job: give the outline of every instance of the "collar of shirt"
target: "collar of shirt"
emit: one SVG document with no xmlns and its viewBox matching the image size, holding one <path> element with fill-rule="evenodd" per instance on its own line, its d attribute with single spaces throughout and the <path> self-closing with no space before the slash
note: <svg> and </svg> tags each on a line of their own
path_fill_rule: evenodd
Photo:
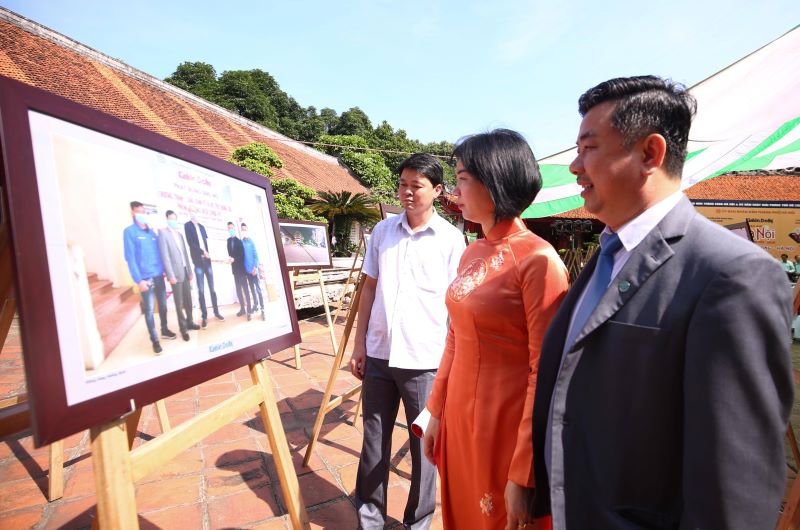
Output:
<svg viewBox="0 0 800 530">
<path fill-rule="evenodd" d="M 625 250 L 629 252 L 633 250 L 652 230 L 677 204 L 683 196 L 683 191 L 676 191 L 649 208 L 621 227 L 617 232 Z M 610 234 L 614 232 L 606 226 L 603 232 Z"/>
<path fill-rule="evenodd" d="M 438 222 L 446 222 L 441 218 L 432 206 L 432 214 L 425 225 L 415 232 L 408 223 L 407 213 L 404 210 L 398 217 L 398 222 L 397 226 L 403 228 L 410 234 L 421 233 L 429 229 L 436 233 Z"/>
</svg>

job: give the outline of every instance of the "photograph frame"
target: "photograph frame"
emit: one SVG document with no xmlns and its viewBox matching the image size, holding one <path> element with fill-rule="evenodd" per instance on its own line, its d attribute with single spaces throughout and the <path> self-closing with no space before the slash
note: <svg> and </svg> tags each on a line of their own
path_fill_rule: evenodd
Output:
<svg viewBox="0 0 800 530">
<path fill-rule="evenodd" d="M 740 236 L 744 235 L 744 238 L 751 242 L 754 241 L 750 224 L 747 220 L 742 222 L 725 225 L 723 227 L 731 231 Z"/>
<path fill-rule="evenodd" d="M 390 204 L 380 203 L 379 206 L 382 221 L 395 215 L 401 214 L 404 210 L 402 207 Z"/>
<path fill-rule="evenodd" d="M 5 200 L 3 215 L 14 257 L 12 266 L 34 442 L 40 446 L 122 416 L 144 406 L 268 357 L 301 341 L 288 273 L 280 239 L 271 185 L 268 179 L 217 157 L 133 124 L 31 86 L 0 76 L 0 135 L 2 142 L 2 184 Z M 42 209 L 50 192 L 40 186 L 41 168 L 37 167 L 34 116 L 41 120 L 57 122 L 87 131 L 87 135 L 99 135 L 134 151 L 147 152 L 175 164 L 185 164 L 218 178 L 235 188 L 249 190 L 258 200 L 258 210 L 263 220 L 262 232 L 273 259 L 272 265 L 282 288 L 276 290 L 281 299 L 281 332 L 273 334 L 260 330 L 239 345 L 235 336 L 227 349 L 218 353 L 209 345 L 209 355 L 194 362 L 187 354 L 180 367 L 155 370 L 152 377 L 135 379 L 119 388 L 80 401 L 68 400 L 68 385 L 73 383 L 65 359 L 76 346 L 64 341 L 59 316 L 65 310 L 55 294 L 64 289 L 51 274 L 57 264 L 47 240 L 52 231 L 45 229 L 54 214 Z"/>
<path fill-rule="evenodd" d="M 290 219 L 278 218 L 280 234 L 283 242 L 287 236 L 291 238 L 296 229 L 302 230 L 307 242 L 309 239 L 309 232 L 319 234 L 322 229 L 322 239 L 325 243 L 326 253 L 326 257 L 325 261 L 321 261 L 314 259 L 312 254 L 308 254 L 309 259 L 303 259 L 298 256 L 294 256 L 287 247 L 287 243 L 283 243 L 283 251 L 286 258 L 286 265 L 289 270 L 317 270 L 333 268 L 332 254 L 327 222 L 322 221 L 294 220 Z M 316 253 L 318 258 L 324 258 L 323 253 Z"/>
</svg>

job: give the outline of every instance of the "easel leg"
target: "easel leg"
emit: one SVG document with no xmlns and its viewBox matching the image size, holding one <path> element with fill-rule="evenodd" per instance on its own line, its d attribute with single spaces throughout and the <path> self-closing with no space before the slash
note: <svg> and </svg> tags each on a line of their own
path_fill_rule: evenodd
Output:
<svg viewBox="0 0 800 530">
<path fill-rule="evenodd" d="M 299 344 L 294 346 L 295 357 L 296 369 L 299 370 L 301 369 L 301 361 L 300 348 Z"/>
<path fill-rule="evenodd" d="M 53 501 L 63 497 L 64 483 L 63 464 L 64 460 L 63 451 L 63 440 L 59 440 L 50 444 L 49 451 L 48 489 L 48 501 Z"/>
<path fill-rule="evenodd" d="M 119 529 L 126 530 L 139 528 L 135 501 L 135 494 L 132 477 L 128 439 L 126 432 L 125 419 L 118 419 L 103 425 L 92 427 L 90 431 L 96 489 L 98 522 L 101 529 Z"/>
<path fill-rule="evenodd" d="M 157 414 L 162 433 L 170 431 L 171 427 L 164 400 L 157 400 L 155 404 Z"/>
<path fill-rule="evenodd" d="M 359 385 L 350 391 L 332 401 L 330 399 L 331 393 L 343 360 L 345 350 L 354 324 L 358 309 L 357 308 L 360 301 L 361 288 L 363 285 L 363 278 L 357 284 L 352 303 L 347 317 L 341 342 L 335 356 L 320 408 L 317 415 L 303 462 L 303 466 L 307 466 L 311 456 L 314 447 L 319 436 L 325 415 L 333 408 L 343 401 L 346 395 L 350 394 L 360 387 Z"/>
<path fill-rule="evenodd" d="M 310 526 L 294 468 L 273 391 L 271 382 L 265 371 L 263 363 L 260 362 L 249 366 L 251 377 L 254 384 L 262 388 L 264 398 L 260 405 L 261 416 L 268 436 L 279 477 L 282 493 L 286 503 L 294 530 L 305 529 L 310 529 Z"/>
<path fill-rule="evenodd" d="M 334 352 L 338 350 L 338 346 L 336 338 L 332 319 L 328 303 L 326 290 L 321 271 L 319 273 L 319 282 L 322 298 L 323 306 L 325 311 L 332 347 Z"/>
</svg>

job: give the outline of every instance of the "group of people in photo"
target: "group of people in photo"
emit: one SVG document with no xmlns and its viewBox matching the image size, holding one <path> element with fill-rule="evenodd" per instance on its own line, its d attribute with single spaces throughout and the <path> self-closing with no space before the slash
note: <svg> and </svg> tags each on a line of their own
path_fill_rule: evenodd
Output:
<svg viewBox="0 0 800 530">
<path fill-rule="evenodd" d="M 208 236 L 205 226 L 198 221 L 196 215 L 191 214 L 189 220 L 182 224 L 173 210 L 165 211 L 166 226 L 158 230 L 151 226 L 151 218 L 142 202 L 132 200 L 130 207 L 133 223 L 123 231 L 124 254 L 131 277 L 138 288 L 146 325 L 154 354 L 159 355 L 163 350 L 161 339 L 174 340 L 178 335 L 168 327 L 167 295 L 166 282 L 169 282 L 181 338 L 185 341 L 191 340 L 189 332 L 206 328 L 208 324 L 208 309 L 205 298 L 207 285 L 214 317 L 220 321 L 226 320 L 220 311 L 214 284 L 213 268 L 208 246 Z M 249 236 L 246 223 L 241 223 L 238 235 L 234 223 L 229 221 L 227 247 L 240 309 L 236 317 L 246 316 L 248 321 L 259 309 L 262 321 L 266 318 L 259 278 L 259 260 L 255 244 Z M 191 290 L 195 278 L 201 319 L 199 325 L 194 320 Z M 156 303 L 158 307 L 160 334 L 157 329 L 154 315 Z"/>
<path fill-rule="evenodd" d="M 363 384 L 363 445 L 356 478 L 355 499 L 359 529 L 379 529 L 386 523 L 393 430 L 401 401 L 409 428 L 411 480 L 402 521 L 404 528 L 429 529 L 436 508 L 437 468 L 444 529 L 495 529 L 773 528 L 777 520 L 786 481 L 783 439 L 794 395 L 790 349 L 791 296 L 782 267 L 762 249 L 700 215 L 681 191 L 681 177 L 696 102 L 683 86 L 652 76 L 610 79 L 588 90 L 577 101 L 582 120 L 577 136 L 577 153 L 569 168 L 581 187 L 586 209 L 605 224 L 599 248 L 570 288 L 567 270 L 552 245 L 530 232 L 519 217 L 543 186 L 532 149 L 518 132 L 501 129 L 462 138 L 454 150 L 456 185 L 452 193 L 465 219 L 480 224 L 485 237 L 465 247 L 463 234 L 437 214 L 432 202 L 443 192 L 443 170 L 436 157 L 415 153 L 400 164 L 398 194 L 404 213 L 379 222 L 372 231 L 363 265 L 364 276 L 350 370 Z M 412 422 L 421 426 L 421 438 L 412 433 Z"/>
</svg>

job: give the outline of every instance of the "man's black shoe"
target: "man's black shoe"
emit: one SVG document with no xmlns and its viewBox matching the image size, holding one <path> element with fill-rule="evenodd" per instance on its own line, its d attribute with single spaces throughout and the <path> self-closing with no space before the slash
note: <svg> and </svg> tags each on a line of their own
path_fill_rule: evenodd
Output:
<svg viewBox="0 0 800 530">
<path fill-rule="evenodd" d="M 216 312 L 215 311 L 215 316 L 218 320 L 223 321 L 225 320 L 223 316 L 220 313 Z"/>
<path fill-rule="evenodd" d="M 175 333 L 170 330 L 166 328 L 162 329 L 161 334 L 162 337 L 170 340 L 174 340 L 177 336 Z"/>
<path fill-rule="evenodd" d="M 247 321 L 250 321 L 252 318 L 252 313 L 247 313 Z"/>
<path fill-rule="evenodd" d="M 207 319 L 205 318 L 203 318 L 201 322 L 201 328 L 204 329 L 207 327 Z"/>
<path fill-rule="evenodd" d="M 236 313 L 236 316 L 239 317 L 243 316 L 245 314 L 245 310 L 244 309 L 240 309 L 240 311 Z"/>
<path fill-rule="evenodd" d="M 185 331 L 181 333 L 181 335 L 184 341 L 188 341 L 190 340 L 190 336 L 189 336 L 188 332 Z"/>
<path fill-rule="evenodd" d="M 202 329 L 196 323 L 192 322 L 190 322 L 187 327 L 190 330 L 197 330 Z"/>
<path fill-rule="evenodd" d="M 152 343 L 153 352 L 158 355 L 159 354 L 163 351 L 161 346 L 159 342 L 157 341 Z"/>
<path fill-rule="evenodd" d="M 261 313 L 261 320 L 264 321 L 266 320 L 265 313 L 263 310 Z"/>
</svg>

